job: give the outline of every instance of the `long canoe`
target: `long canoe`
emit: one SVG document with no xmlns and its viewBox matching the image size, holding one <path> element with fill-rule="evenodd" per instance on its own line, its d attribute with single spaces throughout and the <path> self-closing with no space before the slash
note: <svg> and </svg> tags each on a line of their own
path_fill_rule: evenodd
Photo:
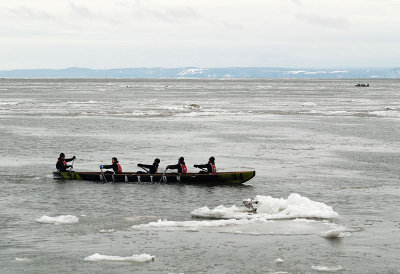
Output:
<svg viewBox="0 0 400 274">
<path fill-rule="evenodd" d="M 66 171 L 64 172 L 53 172 L 53 176 L 55 179 L 78 180 L 82 180 L 104 182 L 138 183 L 160 183 L 158 182 L 168 183 L 203 184 L 212 184 L 216 185 L 221 184 L 242 184 L 255 176 L 255 171 L 225 172 L 220 172 L 216 174 L 205 174 L 193 173 L 179 174 L 175 173 L 155 174 L 144 174 L 132 172 L 128 172 L 120 174 L 115 174 L 96 172 L 82 172 Z"/>
</svg>

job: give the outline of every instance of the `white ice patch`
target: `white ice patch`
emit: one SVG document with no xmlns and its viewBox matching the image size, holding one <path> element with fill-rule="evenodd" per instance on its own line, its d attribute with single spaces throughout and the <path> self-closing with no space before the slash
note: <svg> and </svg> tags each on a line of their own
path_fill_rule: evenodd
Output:
<svg viewBox="0 0 400 274">
<path fill-rule="evenodd" d="M 236 234 L 259 235 L 314 235 L 321 236 L 324 231 L 335 230 L 345 231 L 345 227 L 324 220 L 320 221 L 314 220 L 307 220 L 303 221 L 293 220 L 278 220 L 280 221 L 267 220 L 263 218 L 255 219 L 232 219 L 192 221 L 176 221 L 160 220 L 146 224 L 135 225 L 131 227 L 134 229 L 156 230 L 169 231 L 177 231 L 181 230 L 186 231 L 205 231 Z"/>
<path fill-rule="evenodd" d="M 313 269 L 320 272 L 337 272 L 343 269 L 342 268 L 341 266 L 312 266 L 312 270 Z"/>
<path fill-rule="evenodd" d="M 275 261 L 275 263 L 280 264 L 284 262 L 285 261 L 281 258 L 277 258 Z"/>
<path fill-rule="evenodd" d="M 143 254 L 137 255 L 135 254 L 131 256 L 125 257 L 116 256 L 102 255 L 98 253 L 96 253 L 92 255 L 85 258 L 84 257 L 84 261 L 95 262 L 101 261 L 118 262 L 143 262 L 154 261 L 156 257 L 148 254 Z"/>
<path fill-rule="evenodd" d="M 115 229 L 103 229 L 98 232 L 102 233 L 112 233 L 116 231 Z"/>
<path fill-rule="evenodd" d="M 378 117 L 396 118 L 400 118 L 400 112 L 394 111 L 371 111 L 373 112 L 369 112 L 369 114 L 374 115 Z"/>
<path fill-rule="evenodd" d="M 313 201 L 298 194 L 291 194 L 287 199 L 279 198 L 273 198 L 269 196 L 257 196 L 250 201 L 257 201 L 257 212 L 251 211 L 245 207 L 238 207 L 234 205 L 230 207 L 226 207 L 222 205 L 210 210 L 207 206 L 191 211 L 192 216 L 210 219 L 213 220 L 179 221 L 159 220 L 155 222 L 131 226 L 135 229 L 174 231 L 178 230 L 191 231 L 207 231 L 238 234 L 259 235 L 314 235 L 326 237 L 339 237 L 348 236 L 342 233 L 347 231 L 345 227 L 331 222 L 325 219 L 335 218 L 339 216 L 332 208 L 320 202 Z"/>
<path fill-rule="evenodd" d="M 247 224 L 256 222 L 254 220 L 240 219 L 217 220 L 207 221 L 209 220 L 199 221 L 174 221 L 162 220 L 160 219 L 156 222 L 151 222 L 147 224 L 134 225 L 132 228 L 166 228 L 170 227 L 177 228 L 177 227 L 184 228 L 191 228 L 212 227 L 219 227 L 235 225 Z"/>
<path fill-rule="evenodd" d="M 27 258 L 15 258 L 15 261 L 22 262 L 32 262 L 32 260 Z"/>
<path fill-rule="evenodd" d="M 275 198 L 268 196 L 257 195 L 255 198 L 258 202 L 257 213 L 248 212 L 247 208 L 233 206 L 228 208 L 221 205 L 213 209 L 209 209 L 208 207 L 204 207 L 191 211 L 192 216 L 196 217 L 218 219 L 240 219 L 244 218 L 251 219 L 258 218 L 263 218 L 271 220 L 276 219 L 314 218 L 325 219 L 337 218 L 339 215 L 329 206 L 321 202 L 313 201 L 296 193 L 291 193 L 287 199 L 279 198 Z"/>
<path fill-rule="evenodd" d="M 50 217 L 45 215 L 40 218 L 36 219 L 36 222 L 48 224 L 64 224 L 77 223 L 79 222 L 79 218 L 75 216 L 71 215 L 62 215 L 54 217 Z"/>
<path fill-rule="evenodd" d="M 312 102 L 305 102 L 301 105 L 304 107 L 316 107 L 316 104 Z"/>
</svg>

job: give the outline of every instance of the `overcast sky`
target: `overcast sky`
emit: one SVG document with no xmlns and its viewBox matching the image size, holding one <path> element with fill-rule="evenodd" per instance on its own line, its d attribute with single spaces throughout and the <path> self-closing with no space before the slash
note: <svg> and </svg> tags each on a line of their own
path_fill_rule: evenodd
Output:
<svg viewBox="0 0 400 274">
<path fill-rule="evenodd" d="M 0 69 L 85 67 L 92 68 L 153 67 L 180 67 L 185 66 L 208 67 L 221 67 L 234 66 L 327 68 L 334 67 L 387 67 L 400 66 L 400 0 L 196 0 L 12 0 L 0 0 Z"/>
</svg>

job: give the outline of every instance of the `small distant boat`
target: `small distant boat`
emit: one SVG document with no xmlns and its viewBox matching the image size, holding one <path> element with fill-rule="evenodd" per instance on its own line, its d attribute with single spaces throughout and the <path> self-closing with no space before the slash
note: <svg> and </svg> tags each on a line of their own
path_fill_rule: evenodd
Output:
<svg viewBox="0 0 400 274">
<path fill-rule="evenodd" d="M 369 87 L 369 83 L 367 84 L 361 84 L 359 83 L 354 86 L 359 87 Z"/>
<path fill-rule="evenodd" d="M 219 172 L 215 174 L 185 173 L 187 174 L 170 173 L 160 174 L 162 173 L 152 174 L 144 174 L 133 172 L 129 172 L 118 174 L 95 172 L 82 172 L 67 171 L 63 172 L 53 172 L 53 178 L 56 179 L 77 180 L 81 180 L 103 182 L 140 183 L 171 183 L 194 184 L 203 184 L 220 185 L 235 184 L 233 185 L 242 184 L 255 176 L 255 171 L 224 172 Z"/>
</svg>

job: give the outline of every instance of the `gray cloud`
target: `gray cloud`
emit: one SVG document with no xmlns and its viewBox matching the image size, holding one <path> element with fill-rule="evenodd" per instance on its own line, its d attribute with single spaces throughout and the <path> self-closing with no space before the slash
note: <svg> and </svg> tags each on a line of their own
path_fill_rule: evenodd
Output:
<svg viewBox="0 0 400 274">
<path fill-rule="evenodd" d="M 333 28 L 337 28 L 341 29 L 347 27 L 351 25 L 350 21 L 345 18 L 341 17 L 329 17 L 312 14 L 304 15 L 306 14 L 300 14 L 295 16 L 297 19 L 305 22 L 310 24 L 314 26 L 320 26 Z"/>
<path fill-rule="evenodd" d="M 187 7 L 181 7 L 183 8 L 175 9 L 170 8 L 166 9 L 151 9 L 145 8 L 141 10 L 146 14 L 151 16 L 156 19 L 160 19 L 167 22 L 174 23 L 179 23 L 183 21 L 192 20 L 199 17 L 199 15 L 193 8 Z"/>
<path fill-rule="evenodd" d="M 97 15 L 91 11 L 86 7 L 84 6 L 80 6 L 76 5 L 73 3 L 71 3 L 70 6 L 71 9 L 74 14 L 82 17 L 89 18 L 97 17 Z"/>
<path fill-rule="evenodd" d="M 16 8 L 9 8 L 7 9 L 7 13 L 9 17 L 14 18 L 26 20 L 39 20 L 43 21 L 44 20 L 57 21 L 57 18 L 45 11 L 32 8 L 28 8 L 23 6 Z"/>
</svg>

